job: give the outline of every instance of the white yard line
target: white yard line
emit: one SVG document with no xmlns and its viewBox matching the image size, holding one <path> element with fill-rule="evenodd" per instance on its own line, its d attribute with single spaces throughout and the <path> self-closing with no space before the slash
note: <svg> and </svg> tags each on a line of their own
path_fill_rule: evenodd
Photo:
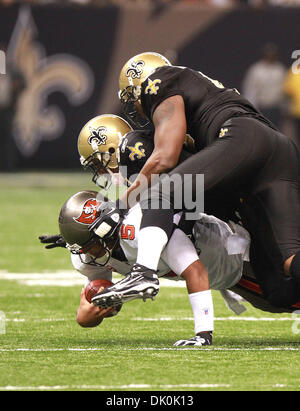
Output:
<svg viewBox="0 0 300 411">
<path fill-rule="evenodd" d="M 28 273 L 9 273 L 4 271 L 0 271 L 0 280 L 7 280 L 16 281 L 23 285 L 32 286 L 36 286 L 40 285 L 45 286 L 61 286 L 66 287 L 71 286 L 84 285 L 86 277 L 75 271 L 69 270 L 64 271 Z M 169 280 L 162 278 L 160 280 L 160 285 L 163 287 L 174 287 L 185 288 L 185 281 L 181 281 Z M 119 281 L 123 277 L 116 273 L 113 276 L 113 282 Z"/>
<path fill-rule="evenodd" d="M 294 321 L 297 319 L 291 315 L 291 317 L 280 317 L 276 318 L 272 317 L 215 317 L 215 321 L 234 321 L 257 322 L 273 322 L 280 321 L 278 322 Z M 22 318 L 5 318 L 6 322 L 16 322 L 14 323 L 23 322 L 36 322 L 34 323 L 43 322 L 59 322 L 74 321 L 73 317 L 68 318 L 26 318 L 28 319 Z M 148 318 L 137 317 L 133 318 L 128 318 L 128 321 L 144 321 L 155 322 L 162 321 L 160 322 L 183 321 L 194 321 L 194 317 L 168 317 Z"/>
<path fill-rule="evenodd" d="M 222 352 L 240 351 L 243 352 L 265 352 L 274 351 L 278 352 L 283 351 L 283 352 L 290 351 L 300 351 L 300 346 L 299 348 L 293 347 L 268 347 L 258 348 L 224 347 L 207 347 L 203 348 L 195 347 L 150 347 L 128 348 L 115 348 L 109 349 L 106 347 L 100 347 L 96 348 L 6 348 L 0 348 L 0 352 L 8 352 L 6 353 L 15 352 L 13 353 L 20 352 L 24 353 L 39 352 L 85 352 L 112 351 L 125 352 L 148 351 L 200 351 L 207 352 L 205 351 Z"/>
<path fill-rule="evenodd" d="M 215 317 L 215 321 L 247 321 L 254 322 L 275 321 L 295 321 L 296 318 L 291 314 L 291 317 L 236 317 Z M 137 321 L 154 321 L 152 322 L 161 321 L 194 321 L 194 317 L 177 317 L 179 318 L 171 317 L 165 317 L 149 318 L 135 317 L 137 318 L 133 318 L 130 320 Z"/>
<path fill-rule="evenodd" d="M 192 384 L 170 385 L 158 385 L 140 384 L 118 385 L 66 385 L 44 386 L 12 386 L 0 387 L 0 391 L 29 390 L 67 390 L 78 389 L 89 390 L 106 390 L 143 389 L 147 389 L 147 390 L 156 388 L 161 389 L 168 389 L 181 388 L 185 389 L 192 388 L 227 388 L 231 386 L 227 384 L 207 384 Z M 117 397 L 117 392 L 113 394 Z M 138 397 L 138 396 L 135 392 L 135 396 Z M 154 391 L 153 396 L 156 395 Z"/>
<path fill-rule="evenodd" d="M 159 391 L 161 390 L 180 389 L 186 390 L 187 389 L 191 389 L 228 388 L 233 387 L 228 384 L 217 384 L 203 383 L 201 384 L 189 384 L 167 385 L 136 384 L 120 385 L 56 385 L 48 386 L 44 385 L 34 386 L 6 386 L 0 387 L 0 391 L 43 391 L 76 390 L 101 390 L 105 391 L 124 390 L 151 390 L 151 389 Z M 260 386 L 260 389 L 265 388 L 265 389 L 280 388 L 294 388 L 300 386 L 297 386 L 286 384 L 277 383 L 268 385 Z M 118 399 L 118 392 L 107 394 L 108 401 L 113 395 Z M 157 394 L 154 390 L 151 394 L 152 397 L 157 397 Z M 135 398 L 139 398 L 138 392 L 133 393 Z M 193 396 L 193 390 L 185 396 Z M 131 397 L 129 393 L 127 397 Z"/>
</svg>

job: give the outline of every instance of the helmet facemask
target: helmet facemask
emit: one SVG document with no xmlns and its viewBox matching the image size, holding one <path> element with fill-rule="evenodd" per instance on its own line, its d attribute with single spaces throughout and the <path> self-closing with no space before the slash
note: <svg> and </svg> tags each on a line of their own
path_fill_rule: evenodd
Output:
<svg viewBox="0 0 300 411">
<path fill-rule="evenodd" d="M 110 152 L 105 152 L 105 153 L 98 151 L 93 152 L 88 158 L 81 157 L 80 161 L 82 165 L 85 169 L 89 169 L 93 174 L 92 181 L 98 186 L 102 189 L 108 190 L 112 183 L 112 175 L 114 174 L 109 166 L 112 161 L 112 156 L 115 151 L 112 147 L 113 152 L 109 153 Z M 119 171 L 117 167 L 116 172 Z"/>
<path fill-rule="evenodd" d="M 131 85 L 118 92 L 121 106 L 123 112 L 127 118 L 135 127 L 140 128 L 144 128 L 150 123 L 148 119 L 141 114 L 141 109 L 139 109 L 140 104 L 140 87 Z"/>
<path fill-rule="evenodd" d="M 116 235 L 111 238 L 109 242 L 106 242 L 102 239 L 95 235 L 88 242 L 82 246 L 75 244 L 71 245 L 67 244 L 67 247 L 72 254 L 78 255 L 82 263 L 93 266 L 103 267 L 107 265 L 111 257 L 112 253 L 118 242 L 118 236 Z M 88 261 L 83 259 L 83 255 L 86 255 L 87 253 L 90 257 Z"/>
</svg>

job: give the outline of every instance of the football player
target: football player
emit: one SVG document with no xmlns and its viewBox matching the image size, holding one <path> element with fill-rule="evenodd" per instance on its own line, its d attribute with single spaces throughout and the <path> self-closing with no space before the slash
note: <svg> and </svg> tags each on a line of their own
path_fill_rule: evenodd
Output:
<svg viewBox="0 0 300 411">
<path fill-rule="evenodd" d="M 247 257 L 250 239 L 246 231 L 234 223 L 230 226 L 214 217 L 201 214 L 193 229 L 193 242 L 177 225 L 180 219 L 180 215 L 175 215 L 174 222 L 176 226 L 168 244 L 162 254 L 158 267 L 158 276 L 176 280 L 181 279 L 186 280 L 189 297 L 194 315 L 195 323 L 194 329 L 196 336 L 188 340 L 180 340 L 177 345 L 194 345 L 199 346 L 212 344 L 212 334 L 214 327 L 214 316 L 210 301 L 210 292 L 206 295 L 202 291 L 200 300 L 198 293 L 194 291 L 194 277 L 199 276 L 202 282 L 201 272 L 207 273 L 209 284 L 208 288 L 220 290 L 228 303 L 232 303 L 232 296 L 225 291 L 236 284 L 241 278 L 243 266 L 243 262 Z M 71 252 L 72 263 L 77 270 L 91 280 L 101 278 L 112 281 L 112 270 L 124 275 L 129 274 L 132 263 L 136 260 L 140 223 L 143 215 L 139 203 L 130 209 L 123 221 L 121 226 L 112 234 L 109 240 L 103 240 L 94 234 L 90 228 L 101 211 L 102 198 L 96 191 L 83 191 L 75 194 L 67 200 L 60 211 L 59 224 L 61 236 L 58 245 L 62 246 L 66 245 Z M 105 301 L 101 300 L 100 307 L 97 300 L 92 299 L 93 304 L 88 303 L 82 290 L 80 304 L 77 314 L 77 322 L 83 326 L 95 326 L 101 323 L 102 319 L 116 314 L 113 307 L 105 307 Z M 114 307 L 120 307 L 122 303 L 137 298 L 134 294 L 114 303 Z M 42 242 L 48 242 L 47 248 L 55 246 L 54 238 L 42 238 Z M 149 293 L 149 297 L 154 297 L 157 289 L 153 288 Z M 241 306 L 235 301 L 236 310 L 241 310 Z M 201 252 L 201 262 L 199 257 Z"/>
<path fill-rule="evenodd" d="M 197 254 L 201 253 L 201 260 L 200 271 L 197 261 L 196 252 L 180 231 L 176 230 L 173 238 L 165 252 L 170 260 L 170 267 L 178 273 L 182 272 L 180 279 L 188 275 L 192 270 L 197 277 L 201 271 L 208 271 L 209 283 L 212 289 L 220 289 L 228 307 L 233 307 L 236 313 L 241 313 L 241 307 L 234 297 L 224 289 L 233 286 L 233 290 L 244 297 L 256 307 L 269 312 L 279 312 L 263 299 L 255 278 L 246 263 L 242 261 L 241 256 L 249 239 L 247 233 L 237 225 L 231 222 L 231 227 L 216 218 L 202 214 L 194 227 L 193 238 L 197 247 Z M 115 242 L 114 236 L 106 243 L 92 234 L 88 229 L 95 220 L 96 202 L 96 192 L 83 192 L 71 197 L 63 209 L 60 226 L 69 243 L 69 247 L 72 251 L 72 261 L 76 269 L 88 277 L 90 281 L 100 277 L 111 281 L 112 265 L 114 270 L 124 275 L 128 274 L 131 264 L 136 258 L 138 239 L 133 233 L 138 233 L 142 214 L 140 209 L 135 208 L 130 211 L 118 231 L 121 236 L 120 243 Z M 127 165 L 130 178 L 135 177 L 153 150 L 153 142 L 150 132 L 133 131 L 127 134 L 121 143 L 119 156 L 121 165 Z M 80 306 L 77 312 L 77 321 L 83 326 L 95 326 L 101 323 L 103 319 L 116 313 L 113 308 L 101 308 L 87 302 L 83 289 L 80 300 Z M 195 333 L 201 332 L 199 301 L 201 306 L 201 301 L 207 304 L 209 295 L 203 300 L 204 294 L 190 293 L 190 298 L 195 318 Z M 59 246 L 64 247 L 66 243 L 62 236 L 44 236 L 40 238 L 43 243 L 47 243 L 46 248 L 51 248 Z M 197 336 L 189 340 L 181 340 L 179 344 L 198 345 L 210 343 L 211 334 L 202 332 L 202 336 Z M 160 267 L 160 276 L 166 272 L 165 277 L 171 279 L 178 278 L 174 273 L 168 274 L 171 268 L 166 268 L 165 262 L 161 258 Z M 196 261 L 190 264 L 190 268 L 184 274 L 184 268 L 188 263 L 190 257 Z M 245 274 L 241 281 L 237 283 L 243 265 Z M 139 157 L 134 149 L 138 145 L 143 156 Z M 183 150 L 183 155 L 188 157 L 188 153 Z M 233 236 L 232 230 L 233 226 L 236 232 Z M 298 307 L 290 307 L 289 312 Z M 184 244 L 190 245 L 185 249 Z M 173 247 L 174 242 L 178 247 Z M 108 262 L 110 266 L 104 265 Z"/>
<path fill-rule="evenodd" d="M 152 187 L 150 196 L 140 197 L 143 214 L 139 239 L 137 261 L 127 279 L 105 290 L 99 299 L 111 296 L 122 291 L 123 295 L 143 286 L 145 291 L 155 283 L 158 290 L 157 266 L 160 256 L 172 233 L 174 208 L 174 194 L 178 189 L 184 192 L 183 185 L 189 183 L 194 195 L 197 189 L 197 174 L 204 174 L 205 212 L 225 219 L 235 210 L 239 211 L 244 226 L 251 234 L 251 262 L 262 290 L 269 302 L 278 307 L 286 307 L 300 300 L 300 205 L 299 196 L 300 158 L 298 150 L 292 140 L 285 136 L 235 89 L 229 89 L 201 72 L 184 67 L 173 66 L 161 55 L 151 52 L 138 55 L 127 61 L 121 72 L 119 97 L 129 116 L 136 121 L 141 116 L 153 124 L 155 149 L 138 176 L 117 205 L 109 210 L 94 225 L 95 232 L 102 237 L 109 235 L 121 213 L 122 204 L 133 206 L 128 200 L 134 192 L 142 193 L 151 181 L 151 176 L 169 172 L 169 176 L 179 175 L 178 183 L 171 187 L 171 195 L 167 198 L 158 183 Z M 194 141 L 197 152 L 177 167 L 186 132 L 190 134 Z M 150 209 L 152 200 L 161 201 L 163 205 L 159 210 Z M 189 180 L 183 179 L 188 174 Z"/>
<path fill-rule="evenodd" d="M 119 165 L 128 166 L 128 175 L 138 173 L 148 158 L 145 154 L 143 144 L 140 140 L 133 142 L 131 135 L 130 142 L 126 147 L 126 142 L 125 136 L 133 130 L 129 123 L 118 115 L 110 114 L 103 114 L 95 117 L 88 121 L 82 128 L 78 136 L 77 145 L 81 165 L 86 169 L 90 170 L 93 174 L 92 181 L 102 189 L 107 190 L 112 182 L 119 183 L 124 183 L 122 178 L 119 182 L 120 172 Z M 180 162 L 187 158 L 189 153 L 194 152 L 194 143 L 188 134 L 184 139 L 184 149 L 180 155 Z M 153 140 L 153 132 L 144 130 L 140 138 L 147 144 L 147 140 Z M 129 160 L 123 155 L 124 162 L 120 161 L 120 157 L 126 148 L 129 153 Z M 132 167 L 132 163 L 136 164 L 134 173 Z M 138 165 L 134 160 L 139 160 Z M 126 181 L 127 175 L 125 175 L 125 183 Z M 153 150 L 153 143 L 151 149 Z"/>
<path fill-rule="evenodd" d="M 111 114 L 105 114 L 94 117 L 84 125 L 79 134 L 77 144 L 78 152 L 80 156 L 80 161 L 84 168 L 90 170 L 93 174 L 92 181 L 102 189 L 108 189 L 119 172 L 119 146 L 125 135 L 133 129 L 129 123 L 119 116 Z"/>
</svg>

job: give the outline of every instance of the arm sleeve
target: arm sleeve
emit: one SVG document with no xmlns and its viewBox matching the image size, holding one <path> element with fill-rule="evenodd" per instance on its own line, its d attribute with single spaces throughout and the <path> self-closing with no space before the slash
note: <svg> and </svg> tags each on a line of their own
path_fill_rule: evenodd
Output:
<svg viewBox="0 0 300 411">
<path fill-rule="evenodd" d="M 166 247 L 163 252 L 161 257 L 165 263 L 169 266 L 172 271 L 179 276 L 183 273 L 188 266 L 199 259 L 198 254 L 191 240 L 187 237 L 185 233 L 179 229 L 176 229 L 173 233 Z"/>
<path fill-rule="evenodd" d="M 85 284 L 96 279 L 105 279 L 111 281 L 112 281 L 112 270 L 105 266 L 103 267 L 96 266 L 85 263 L 85 261 L 89 261 L 89 256 L 84 254 L 80 256 L 75 254 L 71 254 L 71 261 L 73 265 L 74 268 L 81 274 L 86 277 L 86 281 Z"/>
</svg>

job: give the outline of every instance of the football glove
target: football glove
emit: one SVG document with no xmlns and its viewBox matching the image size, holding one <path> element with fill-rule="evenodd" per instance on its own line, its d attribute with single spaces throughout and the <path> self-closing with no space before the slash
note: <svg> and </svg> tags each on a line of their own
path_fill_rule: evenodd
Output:
<svg viewBox="0 0 300 411">
<path fill-rule="evenodd" d="M 121 210 L 111 203 L 101 212 L 101 214 L 89 228 L 89 231 L 93 231 L 96 235 L 103 239 L 107 239 L 113 236 L 113 235 L 121 224 L 123 220 L 125 210 Z"/>
<path fill-rule="evenodd" d="M 199 333 L 194 337 L 191 338 L 187 340 L 180 340 L 174 343 L 174 346 L 203 346 L 212 345 L 212 333 L 211 331 L 209 332 L 203 332 Z"/>
<path fill-rule="evenodd" d="M 51 235 L 47 236 L 45 235 L 39 236 L 39 239 L 42 244 L 49 244 L 44 247 L 47 249 L 51 249 L 57 247 L 61 247 L 66 248 L 66 243 L 62 236 L 59 234 L 55 235 Z"/>
</svg>

